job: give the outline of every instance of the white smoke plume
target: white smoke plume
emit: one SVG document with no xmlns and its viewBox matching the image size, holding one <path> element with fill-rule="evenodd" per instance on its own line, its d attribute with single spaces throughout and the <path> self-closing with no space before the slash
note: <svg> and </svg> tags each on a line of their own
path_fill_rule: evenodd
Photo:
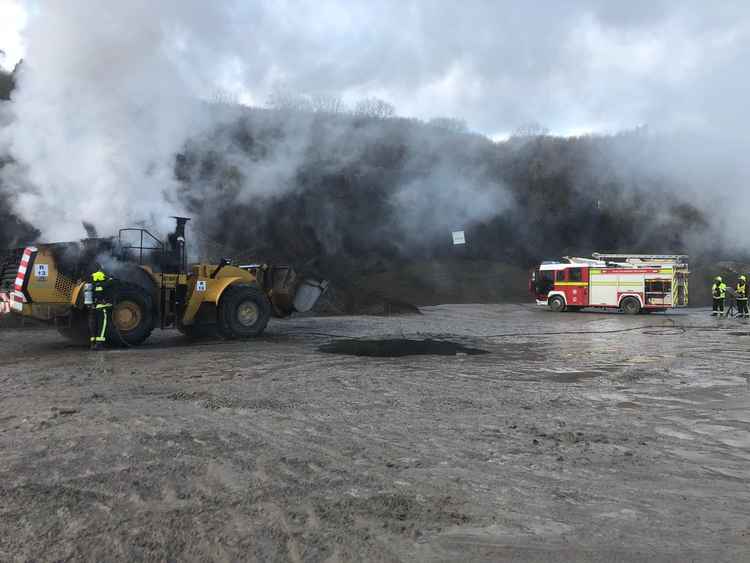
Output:
<svg viewBox="0 0 750 563">
<path fill-rule="evenodd" d="M 206 108 L 199 101 L 202 86 L 200 74 L 182 66 L 189 61 L 193 38 L 217 24 L 208 2 L 182 1 L 111 3 L 85 0 L 72 2 L 54 1 L 42 3 L 37 16 L 33 18 L 26 33 L 27 53 L 18 75 L 18 88 L 11 103 L 12 125 L 2 130 L 2 146 L 16 162 L 4 168 L 4 180 L 15 190 L 17 214 L 41 228 L 45 239 L 76 239 L 82 235 L 81 220 L 92 223 L 106 235 L 128 222 L 145 221 L 153 226 L 180 209 L 171 198 L 175 188 L 173 169 L 174 156 L 188 135 L 200 128 Z"/>
<path fill-rule="evenodd" d="M 655 135 L 648 155 L 625 155 L 653 175 L 665 177 L 682 195 L 727 221 L 730 242 L 740 240 L 744 206 L 735 203 L 748 197 L 747 120 L 745 108 L 750 81 L 745 78 L 750 48 L 749 8 L 745 2 L 723 2 L 720 10 L 704 2 L 664 0 L 618 3 L 602 0 L 521 4 L 513 1 L 423 2 L 419 1 L 347 2 L 340 0 L 259 2 L 178 0 L 113 2 L 92 0 L 49 0 L 32 3 L 25 35 L 25 61 L 11 107 L 13 123 L 0 132 L 0 152 L 9 153 L 16 163 L 3 169 L 4 182 L 15 191 L 17 212 L 42 230 L 46 239 L 79 237 L 81 219 L 93 222 L 102 234 L 135 220 L 158 225 L 165 215 L 181 211 L 175 198 L 174 157 L 187 139 L 212 129 L 222 113 L 199 101 L 220 91 L 247 103 L 261 106 L 277 83 L 307 95 L 335 94 L 349 103 L 373 95 L 394 103 L 400 114 L 424 119 L 449 115 L 465 121 L 471 129 L 495 137 L 505 137 L 521 124 L 538 120 L 554 133 L 611 132 L 647 123 Z M 295 164 L 282 153 L 261 170 L 264 181 L 250 180 L 240 193 L 245 201 L 256 193 L 285 189 Z M 418 185 L 408 185 L 401 201 L 414 205 L 425 200 Z"/>
</svg>

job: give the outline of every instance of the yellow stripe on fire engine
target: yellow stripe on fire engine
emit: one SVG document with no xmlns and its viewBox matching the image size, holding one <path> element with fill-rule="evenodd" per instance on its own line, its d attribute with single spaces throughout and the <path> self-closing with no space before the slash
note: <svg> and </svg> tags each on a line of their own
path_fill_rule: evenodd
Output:
<svg viewBox="0 0 750 563">
<path fill-rule="evenodd" d="M 592 281 L 590 285 L 599 286 L 623 286 L 640 287 L 644 285 L 643 281 L 621 281 L 613 280 L 611 281 Z"/>
<path fill-rule="evenodd" d="M 555 282 L 556 287 L 557 286 L 588 286 L 588 282 Z"/>
</svg>

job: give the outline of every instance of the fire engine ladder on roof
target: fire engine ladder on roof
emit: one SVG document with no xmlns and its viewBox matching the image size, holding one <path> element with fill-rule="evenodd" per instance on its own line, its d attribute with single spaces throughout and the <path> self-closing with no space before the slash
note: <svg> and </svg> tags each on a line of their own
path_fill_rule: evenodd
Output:
<svg viewBox="0 0 750 563">
<path fill-rule="evenodd" d="M 687 265 L 688 255 L 680 254 L 675 254 L 671 255 L 665 254 L 660 255 L 654 254 L 619 254 L 593 253 L 592 256 L 597 259 L 608 262 L 624 263 L 638 265 L 655 264 L 659 265 L 664 264 Z"/>
</svg>

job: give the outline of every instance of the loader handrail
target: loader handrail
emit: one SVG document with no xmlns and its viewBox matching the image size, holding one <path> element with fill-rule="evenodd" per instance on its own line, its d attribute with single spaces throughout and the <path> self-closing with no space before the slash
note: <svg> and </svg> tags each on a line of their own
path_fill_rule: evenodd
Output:
<svg viewBox="0 0 750 563">
<path fill-rule="evenodd" d="M 146 229 L 132 228 L 125 228 L 118 231 L 118 246 L 121 251 L 130 250 L 139 250 L 139 265 L 143 265 L 143 254 L 144 250 L 149 251 L 158 251 L 160 254 L 160 259 L 164 252 L 164 244 L 155 236 Z M 129 232 L 138 232 L 140 237 L 140 245 L 131 244 L 125 245 L 122 240 L 123 234 Z M 155 246 L 144 246 L 144 236 L 146 237 L 146 241 L 155 244 Z"/>
</svg>

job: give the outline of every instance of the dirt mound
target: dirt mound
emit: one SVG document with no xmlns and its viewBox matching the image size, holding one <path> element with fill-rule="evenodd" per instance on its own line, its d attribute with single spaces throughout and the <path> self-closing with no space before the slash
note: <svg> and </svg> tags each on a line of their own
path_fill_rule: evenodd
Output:
<svg viewBox="0 0 750 563">
<path fill-rule="evenodd" d="M 417 305 L 447 303 L 525 301 L 528 268 L 542 260 L 568 255 L 590 255 L 592 251 L 659 252 L 690 251 L 688 233 L 697 240 L 711 228 L 701 211 L 678 197 L 679 190 L 642 164 L 657 141 L 640 132 L 592 138 L 529 137 L 496 143 L 482 136 L 436 128 L 413 120 L 357 118 L 353 116 L 247 109 L 204 138 L 191 139 L 178 159 L 175 173 L 181 182 L 180 200 L 194 216 L 203 256 L 231 255 L 316 269 L 332 282 L 336 298 L 327 304 L 329 312 L 388 314 L 396 301 Z M 453 246 L 450 231 L 465 230 L 466 245 Z M 642 205 L 644 198 L 664 212 L 656 216 Z"/>
</svg>

